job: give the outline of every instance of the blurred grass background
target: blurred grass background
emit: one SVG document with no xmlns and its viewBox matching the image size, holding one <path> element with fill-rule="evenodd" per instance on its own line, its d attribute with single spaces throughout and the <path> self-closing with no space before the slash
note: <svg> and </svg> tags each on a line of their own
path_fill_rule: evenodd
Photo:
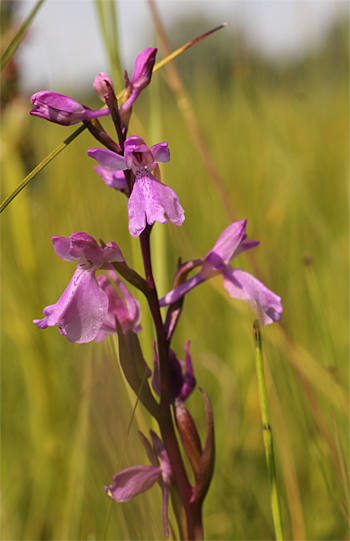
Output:
<svg viewBox="0 0 350 541">
<path fill-rule="evenodd" d="M 222 33 L 216 49 L 206 41 L 179 58 L 178 67 L 188 89 L 192 107 L 226 193 L 225 201 L 234 211 L 236 219 L 248 218 L 248 238 L 261 241 L 251 260 L 244 254 L 234 264 L 247 270 L 257 269 L 267 286 L 283 298 L 283 321 L 263 329 L 268 389 L 286 539 L 348 539 L 349 373 L 348 342 L 349 323 L 348 264 L 349 68 L 348 21 L 340 21 L 317 51 L 307 52 L 297 61 L 276 65 L 250 50 L 237 34 Z M 96 143 L 86 131 L 39 174 L 2 215 L 2 539 L 102 539 L 110 503 L 103 490 L 116 473 L 135 398 L 126 387 L 118 366 L 115 339 L 110 337 L 102 344 L 77 345 L 67 342 L 54 327 L 40 332 L 32 323 L 47 305 L 57 301 L 75 269 L 55 256 L 50 237 L 80 231 L 118 243 L 126 259 L 142 273 L 138 242 L 127 233 L 126 198 L 103 185 L 86 153 Z M 210 395 L 214 411 L 217 449 L 216 471 L 204 508 L 206 539 L 273 539 L 273 530 L 254 361 L 252 326 L 255 315 L 247 305 L 226 297 L 220 277 L 189 293 L 172 346 L 180 358 L 184 357 L 183 344 L 189 339 L 198 384 Z M 179 254 L 185 260 L 205 255 L 231 220 L 161 71 L 136 103 L 129 133 L 139 133 L 149 145 L 168 140 L 172 160 L 162 168 L 163 181 L 176 190 L 187 217 L 183 227 L 154 225 L 154 260 L 161 295 L 170 289 Z M 29 116 L 30 101 L 16 90 L 17 66 L 12 61 L 2 79 L 2 201 L 34 167 L 72 131 Z M 162 539 L 160 491 L 157 487 L 125 504 L 112 503 L 107 539 Z M 136 436 L 139 427 L 145 434 L 152 425 L 147 413 L 138 408 L 120 468 L 148 462 Z M 143 299 L 142 343 L 147 361 L 152 366 L 152 327 Z M 187 402 L 204 438 L 205 434 L 204 401 L 197 390 Z M 92 93 L 73 97 L 94 108 L 101 106 Z M 201 32 L 183 27 L 184 43 Z M 109 120 L 102 122 L 113 135 Z"/>
</svg>

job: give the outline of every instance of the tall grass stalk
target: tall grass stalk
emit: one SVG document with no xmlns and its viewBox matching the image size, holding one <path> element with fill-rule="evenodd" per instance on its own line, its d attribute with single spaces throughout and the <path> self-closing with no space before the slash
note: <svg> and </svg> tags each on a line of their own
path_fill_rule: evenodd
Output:
<svg viewBox="0 0 350 541">
<path fill-rule="evenodd" d="M 119 38 L 116 11 L 116 2 L 113 0 L 95 0 L 95 4 L 98 16 L 105 47 L 109 59 L 110 67 L 112 71 L 113 79 L 116 87 L 122 88 L 123 84 L 123 72 L 121 65 L 119 51 L 120 50 L 119 43 Z"/>
<path fill-rule="evenodd" d="M 271 504 L 276 539 L 280 541 L 284 539 L 280 501 L 277 482 L 274 455 L 272 434 L 268 404 L 265 377 L 263 355 L 261 336 L 259 322 L 255 319 L 253 327 L 255 351 L 255 357 L 259 395 L 261 410 L 264 444 L 269 477 Z"/>
</svg>

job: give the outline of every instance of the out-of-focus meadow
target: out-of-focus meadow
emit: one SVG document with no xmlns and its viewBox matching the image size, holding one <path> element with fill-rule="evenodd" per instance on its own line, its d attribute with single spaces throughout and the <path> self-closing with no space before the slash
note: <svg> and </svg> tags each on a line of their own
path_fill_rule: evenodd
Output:
<svg viewBox="0 0 350 541">
<path fill-rule="evenodd" d="M 349 453 L 348 256 L 349 72 L 348 22 L 340 21 L 317 51 L 308 52 L 300 60 L 277 66 L 250 51 L 226 28 L 219 40 L 226 45 L 211 57 L 207 51 L 216 49 L 213 36 L 178 59 L 178 67 L 188 89 L 191 102 L 177 101 L 159 70 L 136 104 L 129 133 L 139 134 L 151 145 L 166 139 L 171 150 L 171 161 L 162 167 L 162 180 L 176 191 L 187 215 L 183 227 L 156 224 L 153 231 L 154 263 L 161 296 L 170 289 L 179 254 L 185 260 L 205 256 L 225 227 L 235 219 L 248 219 L 248 238 L 262 242 L 250 255 L 240 255 L 234 265 L 252 272 L 283 299 L 283 321 L 262 329 L 269 402 L 286 539 L 348 539 L 348 457 Z M 126 435 L 136 397 L 127 389 L 118 365 L 115 338 L 109 337 L 103 344 L 70 344 L 54 327 L 40 332 L 31 321 L 42 316 L 42 308 L 57 301 L 76 267 L 56 257 L 49 237 L 82 231 L 118 244 L 130 265 L 143 273 L 138 241 L 127 233 L 126 197 L 107 188 L 95 172 L 86 151 L 98 143 L 85 131 L 32 181 L 2 214 L 2 540 L 103 539 L 109 509 L 108 539 L 162 539 L 160 490 L 158 486 L 124 505 L 110 501 L 103 489 L 118 469 L 148 463 L 136 432 L 152 426 L 149 416 L 139 406 L 127 440 Z M 254 359 L 252 326 L 255 314 L 246 304 L 228 298 L 219 277 L 190 292 L 172 345 L 180 358 L 184 358 L 183 345 L 189 338 L 197 382 L 210 396 L 214 413 L 217 450 L 215 473 L 204 507 L 205 539 L 270 539 L 274 537 Z M 73 131 L 31 116 L 28 95 L 12 98 L 3 91 L 2 130 L 2 201 L 23 178 Z M 222 187 L 216 186 L 186 123 L 187 105 L 196 117 Z M 152 366 L 152 328 L 145 304 L 135 291 L 143 307 L 141 340 L 148 363 Z M 187 404 L 205 437 L 205 414 L 202 394 L 197 389 Z M 91 93 L 77 99 L 93 108 L 101 106 Z M 113 137 L 110 120 L 102 121 Z M 185 36 L 186 42 L 201 32 Z M 15 74 L 6 81 L 15 85 Z"/>
</svg>

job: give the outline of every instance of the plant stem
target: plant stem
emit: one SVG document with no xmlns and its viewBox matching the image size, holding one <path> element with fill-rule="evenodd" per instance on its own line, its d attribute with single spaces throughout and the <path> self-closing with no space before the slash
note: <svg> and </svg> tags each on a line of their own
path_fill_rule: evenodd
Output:
<svg viewBox="0 0 350 541">
<path fill-rule="evenodd" d="M 255 319 L 253 326 L 256 365 L 258 384 L 259 395 L 261 410 L 264 442 L 269 478 L 271 505 L 275 532 L 276 539 L 280 541 L 284 540 L 281 511 L 276 475 L 272 435 L 267 397 L 264 368 L 262 345 L 259 322 Z"/>
<path fill-rule="evenodd" d="M 141 247 L 145 271 L 146 281 L 149 287 L 147 298 L 152 316 L 155 325 L 157 337 L 159 362 L 161 386 L 161 397 L 160 404 L 162 409 L 169 405 L 170 401 L 169 386 L 169 342 L 166 337 L 165 331 L 160 311 L 158 296 L 153 276 L 150 251 L 150 235 L 151 229 L 148 224 L 146 228 L 141 234 L 140 237 Z"/>
<path fill-rule="evenodd" d="M 156 329 L 161 386 L 161 395 L 160 399 L 161 417 L 157 419 L 165 448 L 169 457 L 173 472 L 183 503 L 186 515 L 187 525 L 187 534 L 185 539 L 203 539 L 203 531 L 201 517 L 201 505 L 197 502 L 191 504 L 192 488 L 188 480 L 175 432 L 170 407 L 169 374 L 170 374 L 169 355 L 169 341 L 166 334 L 160 311 L 158 296 L 153 276 L 150 249 L 150 238 L 151 228 L 148 224 L 140 236 L 140 240 L 145 272 L 146 281 L 149 287 L 147 298 L 154 323 Z M 181 523 L 179 526 L 180 533 L 184 529 Z"/>
</svg>

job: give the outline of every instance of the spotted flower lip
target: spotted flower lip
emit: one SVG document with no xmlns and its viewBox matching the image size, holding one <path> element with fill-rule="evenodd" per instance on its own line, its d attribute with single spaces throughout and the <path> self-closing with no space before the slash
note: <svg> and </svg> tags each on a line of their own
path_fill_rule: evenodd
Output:
<svg viewBox="0 0 350 541">
<path fill-rule="evenodd" d="M 56 304 L 47 306 L 43 311 L 46 318 L 33 320 L 34 324 L 41 329 L 57 325 L 60 332 L 71 342 L 82 343 L 89 342 L 96 338 L 107 316 L 109 303 L 108 296 L 98 283 L 95 274 L 98 269 L 113 269 L 112 262 L 125 260 L 118 246 L 113 241 L 103 246 L 99 246 L 95 239 L 86 233 L 79 232 L 67 237 L 53 236 L 52 240 L 56 254 L 66 261 L 74 261 L 78 264 L 73 276 L 66 289 Z"/>
<path fill-rule="evenodd" d="M 41 91 L 31 96 L 31 102 L 34 107 L 30 112 L 31 115 L 40 117 L 55 123 L 58 124 L 67 126 L 76 124 L 80 122 L 109 115 L 110 113 L 108 108 L 97 110 L 90 110 L 71 98 L 62 94 L 49 91 Z"/>
<path fill-rule="evenodd" d="M 173 477 L 173 474 L 169 458 L 167 454 L 162 441 L 154 431 L 150 430 L 152 446 L 146 437 L 139 431 L 141 441 L 144 446 L 151 465 L 147 465 L 135 466 L 124 470 L 114 475 L 112 485 L 104 487 L 106 493 L 117 502 L 125 502 L 130 500 L 134 497 L 150 489 L 156 482 L 160 485 L 162 491 L 163 513 L 162 511 L 164 532 L 166 539 L 169 535 L 168 520 L 168 507 L 169 493 Z"/>
<path fill-rule="evenodd" d="M 184 212 L 177 195 L 171 188 L 163 184 L 153 175 L 158 163 L 167 163 L 170 159 L 169 145 L 165 142 L 153 145 L 150 149 L 140 137 L 133 135 L 125 140 L 124 151 L 124 157 L 107 149 L 93 148 L 88 151 L 88 155 L 96 160 L 102 167 L 112 171 L 132 170 L 135 176 L 135 182 L 128 202 L 129 232 L 134 237 L 139 236 L 148 224 L 152 226 L 155 221 L 165 224 L 168 220 L 176 225 L 180 226 L 185 219 Z M 98 170 L 107 185 L 106 180 L 103 176 L 106 172 Z"/>
<path fill-rule="evenodd" d="M 165 306 L 171 304 L 182 297 L 192 289 L 212 277 L 222 274 L 225 288 L 227 292 L 232 298 L 244 300 L 257 312 L 260 322 L 264 326 L 281 320 L 283 308 L 281 302 L 281 298 L 270 290 L 248 272 L 231 267 L 229 263 L 240 254 L 257 246 L 259 242 L 245 240 L 246 219 L 233 223 L 222 232 L 214 246 L 203 259 L 202 269 L 199 273 L 171 291 L 160 300 L 160 306 Z"/>
</svg>

